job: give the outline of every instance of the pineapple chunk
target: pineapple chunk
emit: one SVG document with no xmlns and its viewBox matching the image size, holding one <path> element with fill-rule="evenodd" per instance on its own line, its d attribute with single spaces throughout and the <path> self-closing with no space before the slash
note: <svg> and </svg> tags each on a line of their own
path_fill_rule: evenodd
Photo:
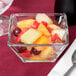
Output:
<svg viewBox="0 0 76 76">
<path fill-rule="evenodd" d="M 53 23 L 52 19 L 45 14 L 37 14 L 36 16 L 36 20 L 40 23 L 43 21 L 49 23 L 47 24 L 52 24 Z"/>
<path fill-rule="evenodd" d="M 41 23 L 38 28 L 38 31 L 42 32 L 44 35 L 49 36 L 50 36 L 50 34 L 46 27 L 44 27 L 46 26 Z"/>
<path fill-rule="evenodd" d="M 34 44 L 49 44 L 49 39 L 45 36 L 41 36 L 37 41 L 36 40 Z"/>
<path fill-rule="evenodd" d="M 48 60 L 45 58 L 43 58 L 39 56 L 33 56 L 28 59 L 30 60 Z"/>
<path fill-rule="evenodd" d="M 33 19 L 26 19 L 28 20 L 23 20 L 18 22 L 17 25 L 20 29 L 25 29 L 23 28 L 30 27 L 32 24 L 33 26 L 33 24 L 35 20 Z"/>
<path fill-rule="evenodd" d="M 53 29 L 53 30 L 60 29 L 62 29 L 60 27 L 54 24 L 50 24 L 52 25 L 48 25 L 47 27 Z"/>
<path fill-rule="evenodd" d="M 25 44 L 31 44 L 35 42 L 39 37 L 41 37 L 42 34 L 40 34 L 42 33 L 36 30 L 31 28 L 32 29 L 30 29 L 24 33 L 21 37 L 21 42 L 23 42 Z"/>
<path fill-rule="evenodd" d="M 44 58 L 50 58 L 52 54 L 53 56 L 55 54 L 55 50 L 50 46 L 51 47 L 48 47 L 43 51 L 40 53 L 40 56 Z"/>
</svg>

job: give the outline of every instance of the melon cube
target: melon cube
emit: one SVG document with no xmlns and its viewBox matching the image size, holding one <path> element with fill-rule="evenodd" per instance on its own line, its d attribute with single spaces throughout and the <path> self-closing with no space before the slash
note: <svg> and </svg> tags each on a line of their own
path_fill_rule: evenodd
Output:
<svg viewBox="0 0 76 76">
<path fill-rule="evenodd" d="M 26 27 L 30 27 L 32 24 L 33 26 L 33 24 L 35 20 L 33 19 L 26 19 L 28 20 L 24 20 L 17 22 L 17 26 L 21 29 L 25 29 Z"/>
<path fill-rule="evenodd" d="M 43 32 L 41 33 L 47 36 L 50 36 L 50 34 L 48 30 L 45 26 L 46 25 L 44 25 L 41 23 L 38 28 L 38 31 Z"/>
<path fill-rule="evenodd" d="M 32 44 L 40 37 L 41 37 L 42 34 L 40 34 L 42 33 L 36 30 L 31 28 L 32 29 L 30 29 L 24 33 L 21 37 L 21 42 L 23 42 L 25 44 Z"/>
</svg>

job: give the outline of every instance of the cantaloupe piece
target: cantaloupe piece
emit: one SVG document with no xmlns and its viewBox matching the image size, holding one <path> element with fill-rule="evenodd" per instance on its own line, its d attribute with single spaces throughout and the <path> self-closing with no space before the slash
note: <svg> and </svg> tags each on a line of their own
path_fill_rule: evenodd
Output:
<svg viewBox="0 0 76 76">
<path fill-rule="evenodd" d="M 35 42 L 39 37 L 41 37 L 42 34 L 40 34 L 42 33 L 36 30 L 31 28 L 32 29 L 30 29 L 23 34 L 22 34 L 21 38 L 21 42 L 23 42 L 25 44 L 31 44 Z"/>
<path fill-rule="evenodd" d="M 41 36 L 37 41 L 36 40 L 34 44 L 51 44 L 52 43 L 50 38 L 45 36 Z M 46 46 L 37 46 L 33 48 L 37 49 L 35 50 L 42 51 L 44 50 L 48 47 Z"/>
<path fill-rule="evenodd" d="M 26 19 L 28 20 L 24 20 L 17 22 L 17 26 L 21 29 L 23 29 L 27 27 L 30 27 L 32 24 L 33 26 L 33 24 L 35 20 L 33 19 Z"/>
<path fill-rule="evenodd" d="M 28 59 L 30 60 L 48 60 L 45 58 L 43 58 L 39 56 L 33 56 Z"/>
<path fill-rule="evenodd" d="M 42 15 L 41 13 L 36 15 L 36 20 L 40 23 L 43 21 L 48 23 L 49 24 L 53 24 L 53 22 L 51 18 L 47 15 L 43 13 Z"/>
<path fill-rule="evenodd" d="M 43 32 L 41 33 L 47 36 L 50 36 L 50 34 L 48 30 L 45 26 L 46 25 L 44 25 L 41 23 L 38 28 L 38 31 Z"/>
<path fill-rule="evenodd" d="M 39 39 L 34 42 L 34 44 L 49 44 L 49 39 L 45 36 L 41 36 Z"/>
<path fill-rule="evenodd" d="M 52 49 L 54 48 L 50 46 L 48 47 L 43 51 L 41 51 L 40 56 L 44 58 L 50 58 L 52 54 L 53 55 L 56 53 L 54 49 Z"/>
</svg>

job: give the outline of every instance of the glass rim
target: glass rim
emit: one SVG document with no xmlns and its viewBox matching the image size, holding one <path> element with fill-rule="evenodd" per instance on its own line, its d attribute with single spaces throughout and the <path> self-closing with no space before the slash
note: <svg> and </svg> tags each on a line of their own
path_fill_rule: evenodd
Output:
<svg viewBox="0 0 76 76">
<path fill-rule="evenodd" d="M 29 47 L 34 46 L 56 46 L 67 45 L 69 42 L 69 36 L 68 29 L 67 16 L 65 13 L 44 13 L 50 15 L 50 16 L 53 15 L 63 15 L 66 20 L 66 29 L 65 27 L 66 33 L 66 42 L 64 43 L 57 43 L 45 44 L 15 44 L 10 42 L 11 37 L 10 39 L 11 32 L 11 28 L 13 15 L 14 16 L 33 16 L 34 14 L 34 16 L 38 13 L 14 13 L 10 15 L 9 25 L 8 36 L 8 45 L 11 46 L 31 46 Z"/>
<path fill-rule="evenodd" d="M 10 0 L 10 3 L 6 5 L 6 8 L 5 6 L 1 12 L 0 10 L 0 15 L 4 13 L 6 10 L 7 12 L 7 10 L 12 4 L 14 0 Z"/>
</svg>

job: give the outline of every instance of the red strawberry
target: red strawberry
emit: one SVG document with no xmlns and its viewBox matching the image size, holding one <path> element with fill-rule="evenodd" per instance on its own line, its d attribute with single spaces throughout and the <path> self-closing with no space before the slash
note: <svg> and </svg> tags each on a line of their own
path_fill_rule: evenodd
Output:
<svg viewBox="0 0 76 76">
<path fill-rule="evenodd" d="M 54 30 L 52 28 L 47 27 L 47 28 L 50 33 Z"/>
<path fill-rule="evenodd" d="M 21 35 L 25 33 L 23 32 L 25 32 L 31 28 L 26 28 L 22 30 L 21 33 L 17 36 L 16 40 L 17 44 L 19 42 L 21 42 Z"/>
<path fill-rule="evenodd" d="M 32 53 L 33 52 L 29 51 L 26 50 L 22 53 L 20 53 L 20 56 L 25 57 L 30 57 Z"/>
<path fill-rule="evenodd" d="M 51 37 L 51 41 L 54 42 L 56 40 L 60 40 L 61 42 L 61 40 L 57 33 L 55 34 Z"/>
<path fill-rule="evenodd" d="M 39 24 L 36 20 L 31 27 L 35 29 L 37 29 L 40 23 Z"/>
<path fill-rule="evenodd" d="M 47 25 L 47 22 L 42 21 L 42 25 L 43 23 L 47 28 L 48 23 Z"/>
</svg>

